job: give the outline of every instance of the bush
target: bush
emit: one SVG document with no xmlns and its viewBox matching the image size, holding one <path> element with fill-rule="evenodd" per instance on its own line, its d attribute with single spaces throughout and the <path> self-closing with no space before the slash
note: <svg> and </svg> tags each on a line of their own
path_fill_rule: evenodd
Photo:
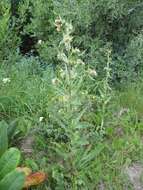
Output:
<svg viewBox="0 0 143 190">
<path fill-rule="evenodd" d="M 38 1 L 26 0 L 24 1 L 12 1 L 12 9 L 8 1 L 1 1 L 1 13 L 3 16 L 1 20 L 1 48 L 1 56 L 2 60 L 7 55 L 11 60 L 11 56 L 16 50 L 20 49 L 22 53 L 33 53 L 39 56 L 44 64 L 58 64 L 58 61 L 56 57 L 57 46 L 59 42 L 59 35 L 55 31 L 55 25 L 53 24 L 55 19 L 60 16 L 73 23 L 75 27 L 74 35 L 78 36 L 74 41 L 74 46 L 86 51 L 84 58 L 85 62 L 93 65 L 94 68 L 99 71 L 99 75 L 102 79 L 102 71 L 106 64 L 106 57 L 103 52 L 110 47 L 113 51 L 113 59 L 112 72 L 114 85 L 123 80 L 130 79 L 130 71 L 136 76 L 140 66 L 135 65 L 141 65 L 141 62 L 137 60 L 132 60 L 130 64 L 131 55 L 134 50 L 130 47 L 132 42 L 138 38 L 142 39 L 142 35 L 141 33 L 143 25 L 142 24 L 142 2 L 139 0 L 132 2 L 127 0 L 119 2 L 115 0 L 97 1 L 90 0 L 69 2 L 64 0 L 60 1 L 48 1 L 46 2 L 42 0 Z M 136 49 L 136 54 L 142 56 L 139 49 L 135 47 Z M 28 43 L 28 47 L 26 47 Z"/>
<path fill-rule="evenodd" d="M 74 41 L 74 45 L 86 51 L 84 58 L 86 62 L 93 65 L 99 72 L 99 77 L 101 73 L 101 75 L 103 69 L 106 65 L 106 57 L 103 52 L 108 47 L 113 50 L 113 56 L 114 64 L 112 68 L 114 82 L 120 82 L 123 77 L 126 81 L 125 73 L 128 73 L 126 76 L 130 76 L 127 67 L 124 66 L 128 61 L 125 54 L 129 54 L 129 49 L 128 47 L 131 41 L 142 29 L 142 5 L 141 1 L 137 0 L 133 2 L 127 1 L 129 0 L 117 2 L 116 0 L 98 1 L 87 0 L 83 2 L 81 1 L 68 2 L 63 0 L 61 1 L 50 1 L 46 2 L 42 1 L 34 1 L 29 3 L 31 18 L 29 23 L 24 27 L 25 31 L 35 36 L 41 42 L 35 46 L 39 52 L 39 56 L 44 60 L 44 62 L 57 64 L 59 62 L 56 58 L 56 51 L 59 39 L 58 35 L 54 31 L 54 26 L 53 22 L 55 18 L 61 16 L 62 18 L 66 18 L 66 20 L 71 21 L 75 27 L 74 35 L 76 35 L 76 39 Z M 134 74 L 136 74 L 136 71 L 134 71 L 136 64 L 132 62 L 132 69 Z M 138 49 L 135 50 L 138 52 Z M 130 81 L 130 77 L 128 77 Z"/>
</svg>

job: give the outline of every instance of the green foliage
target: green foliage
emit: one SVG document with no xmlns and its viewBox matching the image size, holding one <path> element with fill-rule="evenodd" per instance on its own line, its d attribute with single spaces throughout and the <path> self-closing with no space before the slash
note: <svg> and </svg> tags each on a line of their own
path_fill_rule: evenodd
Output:
<svg viewBox="0 0 143 190">
<path fill-rule="evenodd" d="M 18 164 L 20 160 L 20 152 L 18 150 L 14 148 L 11 148 L 8 150 L 1 156 L 0 161 L 0 169 L 1 167 L 0 176 L 1 179 L 10 172 L 15 169 Z"/>
<path fill-rule="evenodd" d="M 16 190 L 14 189 L 18 190 L 21 190 L 23 186 L 24 180 L 24 174 L 22 174 L 17 171 L 12 171 L 12 172 L 7 174 L 0 182 L 0 188 L 4 190 Z"/>
<path fill-rule="evenodd" d="M 95 186 L 94 181 L 95 177 L 93 173 L 94 162 L 95 158 L 99 156 L 104 148 L 101 142 L 95 148 L 95 144 L 105 132 L 106 110 L 110 99 L 109 96 L 110 89 L 108 84 L 110 77 L 110 69 L 109 65 L 111 61 L 110 58 L 110 50 L 108 53 L 108 61 L 106 69 L 106 78 L 99 83 L 97 80 L 97 75 L 96 71 L 82 61 L 82 52 L 78 49 L 73 47 L 72 43 L 74 39 L 72 35 L 73 29 L 72 25 L 59 18 L 62 23 L 63 38 L 59 44 L 58 49 L 58 53 L 59 65 L 57 65 L 55 74 L 49 83 L 50 93 L 48 105 L 46 105 L 46 113 L 44 116 L 46 124 L 43 123 L 43 127 L 39 126 L 39 135 L 37 139 L 40 147 L 50 154 L 50 158 L 45 162 L 51 162 L 52 164 L 48 171 L 51 173 L 51 177 L 53 181 L 50 185 L 50 188 L 55 189 L 93 189 Z M 97 122 L 95 117 L 99 117 Z M 95 107 L 98 109 L 95 111 Z"/>
<path fill-rule="evenodd" d="M 44 40 L 49 38 L 50 37 L 49 35 L 53 32 L 52 27 L 51 27 L 54 20 L 53 19 L 53 4 L 51 0 L 47 2 L 46 2 L 43 0 L 37 1 L 39 0 L 34 0 L 36 1 L 25 1 L 25 3 L 29 4 L 31 13 L 32 13 L 31 23 L 28 26 L 29 32 L 34 33 L 32 34 L 38 37 L 38 39 Z M 28 8 L 28 5 L 27 6 Z"/>
<path fill-rule="evenodd" d="M 0 122 L 0 155 L 1 157 L 3 153 L 7 150 L 8 146 L 7 130 L 7 127 L 4 122 Z"/>
<path fill-rule="evenodd" d="M 55 32 L 54 20 L 55 16 L 54 15 L 54 9 L 53 2 L 52 0 L 48 1 L 40 0 L 30 1 L 32 0 L 27 0 L 25 1 L 24 1 L 19 10 L 19 14 L 21 15 L 21 11 L 25 10 L 25 13 L 27 12 L 31 15 L 30 18 L 27 14 L 28 21 L 29 19 L 30 21 L 23 24 L 23 32 L 24 34 L 28 34 L 37 38 L 37 42 L 38 42 L 35 46 L 39 54 L 43 61 L 48 63 L 49 64 L 53 63 L 55 61 L 56 51 L 55 53 L 56 45 L 56 41 L 57 41 Z M 24 18 L 25 16 L 25 14 L 21 17 Z"/>
<path fill-rule="evenodd" d="M 136 118 L 136 119 L 141 120 L 142 120 L 143 109 L 141 108 L 143 108 L 142 93 L 143 92 L 142 79 L 140 79 L 137 83 L 133 83 L 129 84 L 125 87 L 120 90 L 120 92 L 117 91 L 117 97 L 118 95 L 117 101 L 119 106 L 120 104 L 120 108 L 124 108 L 129 109 L 130 112 L 133 112 Z"/>
<path fill-rule="evenodd" d="M 140 42 L 140 48 L 136 48 L 138 41 L 142 41 L 142 29 L 143 25 L 142 23 L 143 13 L 142 9 L 143 5 L 141 0 L 129 1 L 130 0 L 123 1 L 111 0 L 101 1 L 85 0 L 84 2 L 78 0 L 72 1 L 68 0 L 68 1 L 63 0 L 59 1 L 55 0 L 46 1 L 42 0 L 26 0 L 22 1 L 11 1 L 11 5 L 9 1 L 1 1 L 1 38 L 1 53 L 0 57 L 3 59 L 6 55 L 11 59 L 12 52 L 15 53 L 16 48 L 26 48 L 20 42 L 23 38 L 24 35 L 28 35 L 37 39 L 33 47 L 35 48 L 38 55 L 44 63 L 53 64 L 58 64 L 58 60 L 56 56 L 57 48 L 59 41 L 59 35 L 55 31 L 54 21 L 59 15 L 74 24 L 75 28 L 74 34 L 76 37 L 73 44 L 81 49 L 87 50 L 84 56 L 85 63 L 88 63 L 98 70 L 99 75 L 102 79 L 103 73 L 103 69 L 106 65 L 106 59 L 105 52 L 108 48 L 112 49 L 113 55 L 112 75 L 114 84 L 127 80 L 131 80 L 131 75 L 138 77 L 142 63 L 141 44 Z M 29 53 L 34 50 L 32 48 Z"/>
<path fill-rule="evenodd" d="M 75 27 L 74 35 L 76 35 L 76 39 L 74 40 L 74 44 L 87 52 L 84 56 L 85 61 L 90 64 L 99 71 L 99 76 L 103 77 L 102 76 L 103 69 L 106 65 L 106 60 L 105 51 L 110 47 L 113 51 L 113 59 L 114 63 L 112 69 L 113 81 L 115 84 L 126 79 L 131 80 L 130 72 L 136 76 L 136 64 L 141 65 L 138 59 L 134 58 L 135 60 L 130 65 L 130 55 L 135 51 L 130 46 L 132 40 L 138 39 L 142 39 L 141 33 L 143 25 L 142 24 L 142 20 L 143 16 L 142 11 L 143 4 L 140 0 L 132 1 L 127 0 L 125 1 L 108 0 L 106 1 L 95 1 L 91 0 L 79 1 L 78 0 L 72 1 L 64 1 L 66 0 L 59 1 L 55 0 L 46 2 L 42 0 L 31 1 L 29 0 L 24 2 L 19 10 L 19 15 L 23 18 L 25 17 L 26 11 L 30 12 L 30 22 L 24 22 L 24 32 L 35 36 L 40 43 L 34 44 L 38 52 L 43 61 L 50 64 L 50 63 L 57 64 L 58 62 L 56 55 L 57 47 L 59 39 L 59 35 L 55 33 L 54 19 L 60 15 L 62 18 L 66 18 L 66 20 L 71 21 Z M 140 54 L 140 49 L 136 48 L 136 54 Z"/>
<path fill-rule="evenodd" d="M 2 123 L 1 121 L 0 126 L 0 141 L 1 139 L 2 143 L 0 143 L 0 153 L 1 151 L 0 160 L 0 189 L 7 190 L 13 190 L 17 189 L 18 190 L 22 189 L 24 182 L 24 174 L 19 172 L 15 170 L 20 160 L 20 154 L 19 150 L 15 148 L 11 148 L 7 149 L 8 142 L 7 133 L 7 129 L 3 121 Z"/>
<path fill-rule="evenodd" d="M 90 45 L 88 45 L 88 42 L 84 43 L 85 49 L 90 47 L 90 51 L 88 53 L 88 58 L 90 54 L 92 58 L 88 60 L 90 64 L 95 57 L 100 59 L 98 60 L 100 61 L 92 63 L 97 67 L 95 68 L 102 70 L 102 65 L 105 65 L 104 54 L 100 51 L 105 47 L 106 49 L 106 42 L 110 42 L 113 49 L 113 59 L 114 63 L 112 67 L 113 77 L 113 82 L 119 82 L 123 80 L 131 79 L 130 75 L 136 75 L 136 63 L 137 61 L 134 55 L 135 60 L 130 63 L 130 59 L 128 56 L 127 60 L 123 55 L 126 53 L 129 54 L 129 49 L 126 48 L 132 39 L 141 32 L 142 26 L 141 20 L 142 16 L 142 3 L 139 1 L 130 2 L 132 1 L 94 1 L 89 1 L 84 5 L 90 5 L 88 11 L 91 16 L 90 22 L 88 21 L 88 27 L 83 32 L 88 31 L 88 36 L 90 36 L 90 41 L 88 37 L 87 39 Z M 80 14 L 80 12 L 76 10 L 75 14 Z M 84 35 L 85 37 L 85 33 L 83 33 L 83 36 L 81 36 L 81 42 Z M 83 20 L 82 25 L 87 26 Z M 140 51 L 137 47 L 136 49 L 136 53 Z M 84 6 L 81 1 L 81 7 Z M 131 54 L 134 52 L 132 48 Z M 94 54 L 89 53 L 94 51 Z M 77 34 L 81 35 L 81 32 Z M 102 39 L 102 45 L 100 42 Z M 99 49 L 95 49 L 96 46 Z M 92 39 L 97 39 L 96 41 Z M 79 18 L 78 16 L 75 18 Z M 73 21 L 74 23 L 74 18 Z"/>
<path fill-rule="evenodd" d="M 132 39 L 128 45 L 127 48 L 125 56 L 125 60 L 127 65 L 126 66 L 126 70 L 128 69 L 129 74 L 128 74 L 131 80 L 134 78 L 134 79 L 140 77 L 142 75 L 143 65 L 143 60 L 142 62 L 143 58 L 143 34 L 141 33 L 139 34 L 133 38 Z M 127 75 L 127 72 L 126 73 Z"/>
<path fill-rule="evenodd" d="M 6 59 L 10 57 L 13 53 L 13 55 L 16 54 L 16 48 L 18 47 L 19 43 L 19 39 L 17 35 L 17 32 L 14 27 L 15 24 L 11 17 L 11 5 L 9 1 L 2 0 L 0 3 L 0 60 L 2 61 L 6 61 Z"/>
</svg>

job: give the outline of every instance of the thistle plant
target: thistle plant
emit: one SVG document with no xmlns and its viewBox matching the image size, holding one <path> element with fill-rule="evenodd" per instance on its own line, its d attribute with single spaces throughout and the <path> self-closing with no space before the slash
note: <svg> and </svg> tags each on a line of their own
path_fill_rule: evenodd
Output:
<svg viewBox="0 0 143 190">
<path fill-rule="evenodd" d="M 72 95 L 72 90 L 74 87 L 72 86 L 73 74 L 74 72 L 75 81 L 77 78 L 82 81 L 82 87 L 80 90 L 82 94 L 86 97 L 86 101 L 89 100 L 88 105 L 89 107 L 89 105 L 93 106 L 92 104 L 100 104 L 96 106 L 98 106 L 100 111 L 101 119 L 100 123 L 96 126 L 96 130 L 100 132 L 100 134 L 104 134 L 105 132 L 105 119 L 109 101 L 110 103 L 111 95 L 111 89 L 109 83 L 111 79 L 111 70 L 110 66 L 112 62 L 111 55 L 111 50 L 106 51 L 107 59 L 107 63 L 105 69 L 104 67 L 105 72 L 105 76 L 102 81 L 99 82 L 97 79 L 97 75 L 98 75 L 95 69 L 90 68 L 90 66 L 85 64 L 80 57 L 82 56 L 82 54 L 78 48 L 74 48 L 72 45 L 73 38 L 72 34 L 73 30 L 72 24 L 67 23 L 66 24 L 64 20 L 62 24 L 61 17 L 60 19 L 60 27 L 65 27 L 65 29 L 63 33 L 63 39 L 60 44 L 59 46 L 59 50 L 58 57 L 64 65 L 65 79 L 66 82 L 67 80 L 69 91 L 69 105 Z M 96 95 L 96 91 L 92 90 L 96 88 L 100 95 Z M 95 102 L 95 98 L 99 100 L 99 102 Z M 60 31 L 61 31 L 61 28 L 59 29 L 59 25 L 57 31 Z M 71 108 L 73 107 L 69 106 L 70 110 L 73 109 Z M 94 109 L 95 114 L 99 114 L 95 111 Z M 87 84 L 88 88 L 85 87 Z M 93 102 L 94 99 L 94 103 Z"/>
<path fill-rule="evenodd" d="M 107 106 L 110 101 L 111 97 L 111 88 L 109 84 L 111 77 L 111 70 L 110 66 L 112 62 L 111 55 L 111 50 L 108 50 L 107 53 L 107 64 L 105 68 L 104 68 L 106 75 L 102 82 L 102 84 L 100 90 L 100 95 L 99 100 L 101 103 L 100 102 L 101 110 L 100 108 L 101 116 L 101 123 L 98 127 L 98 128 L 100 132 L 100 133 L 104 134 L 105 132 L 104 124 L 105 122 L 105 118 L 107 111 L 108 106 Z"/>
<path fill-rule="evenodd" d="M 77 190 L 82 189 L 93 189 L 94 185 L 90 181 L 90 177 L 94 175 L 92 175 L 92 166 L 94 162 L 95 157 L 100 153 L 103 147 L 101 144 L 94 146 L 95 139 L 96 133 L 92 132 L 96 130 L 96 128 L 93 121 L 89 122 L 87 117 L 91 112 L 95 112 L 93 107 L 94 103 L 93 95 L 95 97 L 89 84 L 91 81 L 92 85 L 92 88 L 96 86 L 95 82 L 97 74 L 95 70 L 90 68 L 83 61 L 81 57 L 83 53 L 77 48 L 72 45 L 74 40 L 72 35 L 73 31 L 72 23 L 67 23 L 59 17 L 59 21 L 57 18 L 55 25 L 58 32 L 63 34 L 63 37 L 58 47 L 58 54 L 59 64 L 56 69 L 55 77 L 51 81 L 51 87 L 53 95 L 51 99 L 51 107 L 49 106 L 47 110 L 49 117 L 49 125 L 53 125 L 56 129 L 58 134 L 54 135 L 59 137 L 52 139 L 48 142 L 50 149 L 50 155 L 56 156 L 56 164 L 51 168 L 52 172 L 52 177 L 55 183 L 54 185 L 58 188 L 65 189 Z"/>
<path fill-rule="evenodd" d="M 106 75 L 101 82 L 97 80 L 97 74 L 96 70 L 90 67 L 90 65 L 85 64 L 82 58 L 83 53 L 77 48 L 72 45 L 74 40 L 72 34 L 74 30 L 71 23 L 67 23 L 59 17 L 55 22 L 57 32 L 62 33 L 63 37 L 58 47 L 58 54 L 57 56 L 59 60 L 59 64 L 56 71 L 56 77 L 52 79 L 52 84 L 54 87 L 54 93 L 56 98 L 52 98 L 56 101 L 56 107 L 58 107 L 59 118 L 60 117 L 64 118 L 66 112 L 66 119 L 72 122 L 80 116 L 79 122 L 88 122 L 92 127 L 92 131 L 97 131 L 103 134 L 104 130 L 105 119 L 107 110 L 107 106 L 110 100 L 111 96 L 111 89 L 109 83 L 111 76 L 110 71 L 111 73 L 110 65 L 112 61 L 111 58 L 111 52 L 112 51 L 108 50 L 107 55 L 107 64 L 105 68 L 104 68 Z M 94 119 L 89 116 L 95 117 L 93 116 L 100 115 L 100 122 L 93 121 Z M 65 130 L 72 130 L 68 126 Z M 95 110 L 96 106 L 98 109 Z"/>
</svg>

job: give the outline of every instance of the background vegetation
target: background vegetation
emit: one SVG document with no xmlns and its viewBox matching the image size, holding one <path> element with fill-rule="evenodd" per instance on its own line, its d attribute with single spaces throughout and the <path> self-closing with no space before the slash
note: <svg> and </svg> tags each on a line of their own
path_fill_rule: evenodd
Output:
<svg viewBox="0 0 143 190">
<path fill-rule="evenodd" d="M 134 186 L 125 173 L 125 168 L 129 167 L 136 163 L 142 164 L 143 160 L 142 142 L 143 128 L 143 102 L 142 98 L 143 86 L 142 76 L 143 72 L 143 4 L 142 0 L 33 0 L 0 0 L 0 7 L 0 118 L 1 122 L 0 129 L 4 126 L 8 129 L 9 146 L 15 146 L 22 152 L 21 164 L 31 168 L 34 171 L 43 170 L 47 175 L 47 181 L 40 186 L 31 188 L 42 190 L 85 190 L 103 189 L 116 190 L 133 189 Z M 0 174 L 0 185 L 4 180 Z"/>
</svg>

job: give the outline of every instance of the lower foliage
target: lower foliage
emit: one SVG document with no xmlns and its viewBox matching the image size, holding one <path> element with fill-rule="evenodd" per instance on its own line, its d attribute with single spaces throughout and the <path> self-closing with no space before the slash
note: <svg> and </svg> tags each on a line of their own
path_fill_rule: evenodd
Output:
<svg viewBox="0 0 143 190">
<path fill-rule="evenodd" d="M 8 150 L 8 144 L 7 131 L 7 127 L 4 122 L 1 122 L 0 125 L 0 162 L 0 189 L 5 190 L 13 190 L 18 189 L 16 190 L 21 190 L 24 184 L 25 176 L 23 173 L 17 171 L 16 168 L 19 163 L 20 159 L 20 153 L 18 149 L 14 148 L 9 148 Z"/>
</svg>

